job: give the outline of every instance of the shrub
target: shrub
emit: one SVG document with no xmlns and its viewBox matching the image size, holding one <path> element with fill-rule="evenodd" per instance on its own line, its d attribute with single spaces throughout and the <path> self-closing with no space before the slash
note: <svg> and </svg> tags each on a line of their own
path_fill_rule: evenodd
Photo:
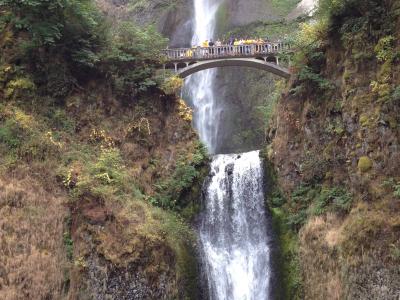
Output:
<svg viewBox="0 0 400 300">
<path fill-rule="evenodd" d="M 341 212 L 347 212 L 350 210 L 352 203 L 352 195 L 347 192 L 344 189 L 335 187 L 335 188 L 326 189 L 322 189 L 318 196 L 315 200 L 314 214 L 319 215 L 326 213 L 328 210 L 330 205 L 332 205 L 333 210 Z"/>
<path fill-rule="evenodd" d="M 2 18 L 2 25 L 12 29 L 14 34 L 17 38 L 11 50 L 7 52 L 4 58 L 5 62 L 22 64 L 25 71 L 31 75 L 32 80 L 41 91 L 50 96 L 61 99 L 67 96 L 79 83 L 86 82 L 89 77 L 100 76 L 108 80 L 110 85 L 119 96 L 128 99 L 135 97 L 138 93 L 156 85 L 156 81 L 153 77 L 154 71 L 161 59 L 161 48 L 165 47 L 167 41 L 153 27 L 141 28 L 130 22 L 122 22 L 112 26 L 108 26 L 92 0 L 61 0 L 57 1 L 39 0 L 1 0 L 0 5 L 0 10 L 6 12 L 7 18 Z M 11 81 L 7 91 L 8 97 L 13 94 L 13 85 L 17 84 L 32 88 L 18 78 L 16 82 Z"/>
<path fill-rule="evenodd" d="M 308 218 L 308 214 L 307 209 L 302 209 L 297 212 L 298 213 L 290 214 L 288 218 L 287 223 L 293 230 L 298 231 L 299 231 L 301 227 L 305 224 Z"/>
<path fill-rule="evenodd" d="M 27 97 L 28 99 L 33 97 L 33 92 L 35 91 L 36 87 L 35 85 L 30 78 L 24 77 L 26 78 L 17 78 L 8 82 L 5 92 L 5 97 L 11 99 L 16 99 L 20 98 Z"/>
<path fill-rule="evenodd" d="M 320 74 L 315 72 L 315 71 L 308 66 L 305 66 L 300 70 L 299 75 L 299 80 L 306 82 L 309 82 L 322 91 L 334 89 L 334 85 Z"/>
<path fill-rule="evenodd" d="M 10 119 L 8 119 L 5 123 L 1 124 L 0 129 L 0 143 L 4 143 L 10 149 L 14 149 L 20 146 L 22 142 L 21 135 L 22 134 L 20 129 L 17 123 Z"/>
<path fill-rule="evenodd" d="M 173 95 L 177 94 L 182 87 L 183 85 L 183 79 L 177 76 L 174 76 L 166 78 L 161 86 L 162 91 L 167 95 Z"/>
<path fill-rule="evenodd" d="M 284 205 L 286 201 L 283 195 L 278 191 L 274 191 L 271 196 L 270 201 L 272 207 L 276 208 L 280 207 Z"/>
<path fill-rule="evenodd" d="M 106 77 L 111 79 L 118 95 L 127 99 L 132 99 L 140 92 L 146 91 L 149 88 L 157 84 L 153 76 L 154 71 L 161 59 L 161 49 L 165 47 L 167 40 L 160 35 L 154 27 L 140 28 L 129 22 L 122 22 L 112 28 L 108 38 L 107 47 L 101 52 L 99 65 L 100 69 Z"/>
<path fill-rule="evenodd" d="M 65 167 L 60 170 L 65 187 L 69 189 L 73 200 L 77 200 L 86 195 L 92 195 L 100 199 L 125 199 L 126 196 L 137 198 L 141 198 L 142 196 L 136 187 L 130 176 L 121 156 L 119 149 L 115 148 L 109 148 L 101 147 L 100 153 L 94 158 L 95 153 L 90 153 L 86 156 L 82 158 L 83 151 L 79 151 L 80 157 L 70 165 Z"/>
<path fill-rule="evenodd" d="M 305 185 L 300 185 L 291 193 L 289 205 L 289 212 L 287 219 L 288 224 L 293 230 L 298 231 L 304 225 L 307 220 L 308 216 L 309 216 L 308 209 L 313 200 L 315 196 L 316 192 L 315 188 L 313 186 Z"/>
<path fill-rule="evenodd" d="M 191 122 L 193 117 L 193 113 L 192 109 L 188 106 L 186 104 L 184 100 L 183 99 L 179 99 L 178 102 L 178 107 L 179 115 L 182 119 L 186 121 Z"/>
<path fill-rule="evenodd" d="M 377 60 L 383 62 L 388 61 L 392 61 L 394 57 L 395 53 L 394 52 L 394 47 L 395 39 L 393 36 L 389 35 L 384 37 L 380 39 L 374 49 L 376 54 Z"/>
<path fill-rule="evenodd" d="M 361 156 L 358 162 L 358 169 L 363 173 L 369 171 L 372 167 L 373 166 L 372 162 L 370 158 L 366 156 L 363 156 L 362 158 Z"/>
<path fill-rule="evenodd" d="M 391 96 L 392 101 L 399 102 L 400 100 L 400 86 L 397 86 L 394 90 Z"/>
<path fill-rule="evenodd" d="M 396 182 L 398 183 L 393 184 L 393 190 L 394 188 L 393 196 L 399 199 L 400 199 L 400 182 Z"/>
<path fill-rule="evenodd" d="M 68 0 L 51 1 L 45 0 L 4 0 L 0 2 L 0 7 L 10 13 L 9 18 L 9 23 L 16 33 L 27 33 L 30 37 L 18 45 L 28 63 L 31 58 L 41 58 L 36 62 L 45 65 L 49 60 L 53 59 L 49 52 L 60 54 L 77 64 L 89 65 L 96 60 L 96 50 L 99 45 L 101 40 L 100 36 L 99 25 L 102 21 L 102 17 L 91 0 L 78 0 L 74 1 Z"/>
<path fill-rule="evenodd" d="M 200 143 L 198 143 L 193 154 L 188 154 L 180 156 L 177 161 L 175 169 L 171 177 L 165 181 L 157 183 L 155 186 L 157 193 L 150 201 L 155 205 L 179 211 L 186 205 L 180 201 L 183 192 L 191 187 L 196 179 L 200 176 L 200 168 L 208 158 L 207 151 L 204 145 Z"/>
<path fill-rule="evenodd" d="M 344 189 L 339 187 L 323 188 L 319 185 L 301 185 L 292 192 L 289 203 L 288 201 L 285 207 L 289 208 L 289 212 L 287 217 L 288 225 L 294 230 L 298 231 L 307 222 L 309 215 L 322 215 L 329 211 L 332 211 L 342 213 L 346 213 L 350 211 L 353 199 L 351 194 Z"/>
</svg>

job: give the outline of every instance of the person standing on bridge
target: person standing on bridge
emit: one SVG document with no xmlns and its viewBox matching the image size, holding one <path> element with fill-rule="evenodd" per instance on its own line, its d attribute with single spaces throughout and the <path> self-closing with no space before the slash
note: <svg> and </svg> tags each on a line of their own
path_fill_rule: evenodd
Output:
<svg viewBox="0 0 400 300">
<path fill-rule="evenodd" d="M 215 49 L 213 49 L 214 45 L 215 45 L 212 39 L 210 39 L 208 46 L 210 47 L 209 52 L 210 55 L 214 55 L 215 53 L 214 54 Z"/>
<path fill-rule="evenodd" d="M 222 41 L 221 43 L 220 39 L 217 39 L 216 43 L 215 41 L 215 46 L 218 47 L 217 50 L 217 54 L 220 55 L 221 53 L 221 48 L 220 48 L 222 45 Z"/>
<path fill-rule="evenodd" d="M 209 56 L 208 55 L 208 50 L 204 49 L 202 49 L 201 53 L 201 57 Z M 208 40 L 204 40 L 206 41 L 202 42 L 201 47 L 204 48 L 208 48 L 208 44 L 209 44 Z"/>
</svg>

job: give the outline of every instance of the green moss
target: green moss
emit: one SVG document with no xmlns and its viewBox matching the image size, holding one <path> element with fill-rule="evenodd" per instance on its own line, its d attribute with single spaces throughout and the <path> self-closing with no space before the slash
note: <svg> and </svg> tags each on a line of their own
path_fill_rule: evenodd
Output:
<svg viewBox="0 0 400 300">
<path fill-rule="evenodd" d="M 289 217 L 286 200 L 284 196 L 277 185 L 277 178 L 272 165 L 267 158 L 267 148 L 260 154 L 264 162 L 265 177 L 267 178 L 268 188 L 266 191 L 266 197 L 267 205 L 270 209 L 272 217 L 272 223 L 274 231 L 276 235 L 279 248 L 279 252 L 277 253 L 276 262 L 280 285 L 277 289 L 279 289 L 278 296 L 279 299 L 303 299 L 302 295 L 303 293 L 302 278 L 298 253 L 299 249 L 297 233 L 293 231 L 288 221 Z"/>
<path fill-rule="evenodd" d="M 302 294 L 302 279 L 298 252 L 299 250 L 298 239 L 296 233 L 289 228 L 287 224 L 287 217 L 283 209 L 277 208 L 272 208 L 271 210 L 274 230 L 278 238 L 279 243 L 280 253 L 278 258 L 279 262 L 279 269 L 281 284 L 281 295 L 282 299 L 303 299 Z"/>
<path fill-rule="evenodd" d="M 358 169 L 363 173 L 367 172 L 368 171 L 372 168 L 373 164 L 370 158 L 366 156 L 361 156 L 358 162 Z"/>
</svg>

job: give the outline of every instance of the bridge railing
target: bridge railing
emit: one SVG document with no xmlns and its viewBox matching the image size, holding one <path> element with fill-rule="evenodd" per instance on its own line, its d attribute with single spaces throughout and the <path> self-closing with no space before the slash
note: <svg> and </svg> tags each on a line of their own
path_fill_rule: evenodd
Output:
<svg viewBox="0 0 400 300">
<path fill-rule="evenodd" d="M 168 49 L 163 50 L 163 53 L 169 61 L 189 60 L 191 59 L 195 60 L 200 59 L 209 59 L 240 56 L 241 57 L 253 57 L 259 55 L 264 55 L 282 52 L 282 51 L 291 49 L 289 43 L 275 42 L 277 43 L 272 42 L 270 43 L 248 44 L 240 45 L 230 45 L 207 47 L 186 48 Z"/>
</svg>

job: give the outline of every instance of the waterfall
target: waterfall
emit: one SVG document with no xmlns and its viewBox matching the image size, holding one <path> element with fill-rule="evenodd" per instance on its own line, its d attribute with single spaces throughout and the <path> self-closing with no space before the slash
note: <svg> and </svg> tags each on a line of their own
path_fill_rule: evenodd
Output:
<svg viewBox="0 0 400 300">
<path fill-rule="evenodd" d="M 200 72 L 189 77 L 186 81 L 186 86 L 190 95 L 191 101 L 194 107 L 194 126 L 198 131 L 200 138 L 205 144 L 211 154 L 216 152 L 218 134 L 221 109 L 215 99 L 213 91 L 213 84 L 216 72 L 213 69 Z M 199 46 L 201 42 L 214 38 L 215 26 L 215 17 L 222 0 L 194 0 L 194 7 L 195 11 L 194 22 L 194 33 L 192 39 L 192 46 Z"/>
<path fill-rule="evenodd" d="M 270 299 L 270 286 L 271 278 L 269 238 L 264 201 L 262 168 L 258 150 L 250 153 L 225 155 L 215 155 L 212 161 L 210 179 L 204 190 L 204 211 L 200 217 L 199 234 L 202 256 L 203 272 L 207 279 L 209 299 L 214 300 L 263 300 Z M 221 115 L 222 111 L 221 102 L 217 101 L 213 89 L 216 74 L 214 70 L 204 70 L 189 77 L 185 84 L 187 94 L 194 109 L 194 126 L 198 131 L 200 138 L 207 147 L 210 154 L 216 154 L 218 150 L 218 140 Z M 192 45 L 197 46 L 206 40 L 214 38 L 215 30 L 215 17 L 222 0 L 194 0 L 195 17 L 194 22 L 194 34 L 192 38 Z"/>
<path fill-rule="evenodd" d="M 204 270 L 207 280 L 210 299 L 221 300 L 264 300 L 270 298 L 270 242 L 265 214 L 262 167 L 258 151 L 241 154 L 221 155 L 214 156 L 211 166 L 210 182 L 206 186 L 204 196 L 205 208 L 201 220 L 199 232 L 202 251 Z"/>
</svg>

